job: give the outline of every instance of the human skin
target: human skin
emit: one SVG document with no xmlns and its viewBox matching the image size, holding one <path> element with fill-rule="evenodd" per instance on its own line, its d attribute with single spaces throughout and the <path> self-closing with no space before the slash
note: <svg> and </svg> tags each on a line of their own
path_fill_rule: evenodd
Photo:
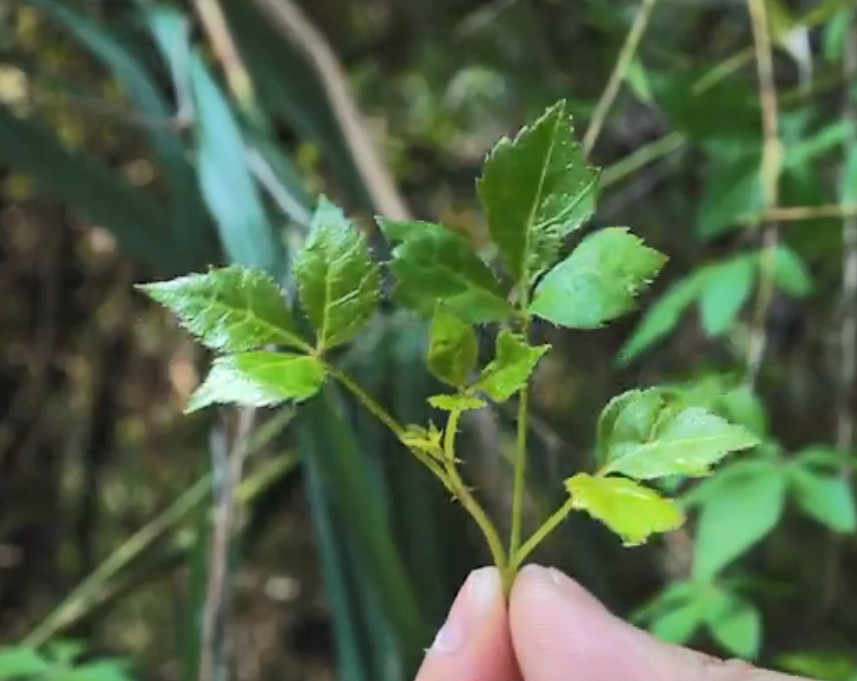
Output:
<svg viewBox="0 0 857 681">
<path fill-rule="evenodd" d="M 514 583 L 507 608 L 502 592 L 500 575 L 495 568 L 481 568 L 472 572 L 458 593 L 446 621 L 426 655 L 415 681 L 811 681 L 803 678 L 759 669 L 740 661 L 723 661 L 685 648 L 662 642 L 614 616 L 596 599 L 572 579 L 552 568 L 529 565 L 522 569 Z"/>
</svg>

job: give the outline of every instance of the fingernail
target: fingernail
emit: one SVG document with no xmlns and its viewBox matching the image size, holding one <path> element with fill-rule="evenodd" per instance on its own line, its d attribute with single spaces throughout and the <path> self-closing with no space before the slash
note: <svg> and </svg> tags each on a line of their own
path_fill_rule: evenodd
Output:
<svg viewBox="0 0 857 681">
<path fill-rule="evenodd" d="M 481 568 L 472 572 L 463 586 L 450 611 L 446 621 L 435 637 L 431 650 L 447 654 L 455 653 L 465 645 L 468 635 L 479 626 L 480 620 L 490 615 L 492 607 L 501 588 L 499 573 L 495 568 Z"/>
</svg>

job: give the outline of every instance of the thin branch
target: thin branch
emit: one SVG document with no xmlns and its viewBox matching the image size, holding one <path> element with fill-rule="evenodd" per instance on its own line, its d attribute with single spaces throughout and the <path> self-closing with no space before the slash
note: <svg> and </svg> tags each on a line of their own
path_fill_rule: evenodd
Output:
<svg viewBox="0 0 857 681">
<path fill-rule="evenodd" d="M 764 212 L 776 210 L 778 206 L 778 190 L 783 152 L 779 134 L 777 95 L 773 65 L 772 49 L 764 0 L 747 0 L 752 27 L 759 85 L 759 97 L 762 111 L 763 145 L 760 177 L 763 193 Z M 766 322 L 775 291 L 774 262 L 778 239 L 776 224 L 768 223 L 763 229 L 762 241 L 763 253 L 760 264 L 760 275 L 751 328 L 746 363 L 746 379 L 750 384 L 754 383 L 758 374 L 767 343 Z"/>
<path fill-rule="evenodd" d="M 374 146 L 348 86 L 347 78 L 329 43 L 295 3 L 290 0 L 254 0 L 260 9 L 289 42 L 293 43 L 306 57 L 321 81 L 356 167 L 376 209 L 391 219 L 407 219 L 410 214 L 378 152 Z"/>
<path fill-rule="evenodd" d="M 600 97 L 582 142 L 583 151 L 587 155 L 591 152 L 598 138 L 604 123 L 635 54 L 646 29 L 657 0 L 641 0 L 640 6 L 625 40 L 606 86 Z"/>
</svg>

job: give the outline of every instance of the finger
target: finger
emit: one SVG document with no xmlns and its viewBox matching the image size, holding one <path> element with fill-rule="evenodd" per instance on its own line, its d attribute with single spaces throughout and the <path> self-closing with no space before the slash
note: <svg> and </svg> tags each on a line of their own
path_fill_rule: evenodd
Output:
<svg viewBox="0 0 857 681">
<path fill-rule="evenodd" d="M 740 661 L 723 661 L 677 646 L 665 643 L 615 617 L 589 593 L 560 571 L 527 565 L 520 573 L 513 587 L 510 603 L 510 625 L 515 653 L 522 674 L 526 681 L 558 681 L 566 679 L 580 681 L 801 681 L 796 677 L 760 670 Z"/>
<path fill-rule="evenodd" d="M 459 592 L 445 622 L 427 653 L 417 677 L 417 681 L 519 681 L 520 677 L 515 664 L 509 632 L 506 603 L 502 593 L 501 578 L 496 568 L 482 568 L 472 572 Z"/>
</svg>

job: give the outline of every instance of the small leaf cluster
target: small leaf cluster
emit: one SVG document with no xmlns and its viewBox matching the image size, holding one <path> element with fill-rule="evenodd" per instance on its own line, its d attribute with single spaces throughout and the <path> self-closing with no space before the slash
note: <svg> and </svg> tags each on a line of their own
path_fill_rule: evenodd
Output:
<svg viewBox="0 0 857 681">
<path fill-rule="evenodd" d="M 704 476 L 725 454 L 754 446 L 758 440 L 752 433 L 703 408 L 682 405 L 662 389 L 632 390 L 609 402 L 598 424 L 598 468 L 594 474 L 579 473 L 565 482 L 571 499 L 521 547 L 504 548 L 495 528 L 459 474 L 455 438 L 461 413 L 506 401 L 525 390 L 538 362 L 551 346 L 530 344 L 533 317 L 569 329 L 596 329 L 633 309 L 638 298 L 667 260 L 624 227 L 607 227 L 590 232 L 564 257 L 568 237 L 580 230 L 595 211 L 599 171 L 588 166 L 577 142 L 564 102 L 559 102 L 511 139 L 501 139 L 488 156 L 476 187 L 487 221 L 490 247 L 480 252 L 468 238 L 434 222 L 377 218 L 378 226 L 391 247 L 391 260 L 385 266 L 395 282 L 394 300 L 430 322 L 426 367 L 451 390 L 428 399 L 432 407 L 448 414 L 445 426 L 401 425 L 330 361 L 329 350 L 352 341 L 375 312 L 381 293 L 381 270 L 371 257 L 365 235 L 323 196 L 318 204 L 306 242 L 292 264 L 303 323 L 287 295 L 269 276 L 259 270 L 231 267 L 140 287 L 150 296 L 174 311 L 183 325 L 219 356 L 187 407 L 191 411 L 218 403 L 257 407 L 312 398 L 331 377 L 353 392 L 456 497 L 481 527 L 498 567 L 513 571 L 555 523 L 573 510 L 585 510 L 633 545 L 679 526 L 685 517 L 677 505 L 644 483 L 672 476 Z M 493 356 L 480 368 L 477 334 L 487 322 L 498 326 Z"/>
</svg>

